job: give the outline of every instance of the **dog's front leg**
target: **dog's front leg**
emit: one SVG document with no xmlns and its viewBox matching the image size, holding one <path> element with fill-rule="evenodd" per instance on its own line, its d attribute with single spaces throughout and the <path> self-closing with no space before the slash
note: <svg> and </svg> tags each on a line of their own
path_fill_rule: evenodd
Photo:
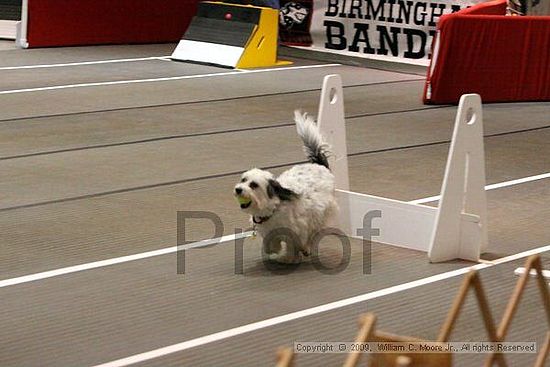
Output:
<svg viewBox="0 0 550 367">
<path fill-rule="evenodd" d="M 293 244 L 288 243 L 285 241 L 280 241 L 280 246 L 281 248 L 279 252 L 273 256 L 272 260 L 280 263 L 289 264 L 299 264 L 302 260 L 302 255 L 298 247 Z"/>
<path fill-rule="evenodd" d="M 270 237 L 271 236 L 264 237 L 264 242 L 262 246 L 263 257 L 269 259 L 267 260 L 285 264 L 296 264 L 301 262 L 302 258 L 302 249 L 297 245 L 292 243 L 287 236 L 281 235 Z"/>
<path fill-rule="evenodd" d="M 309 256 L 311 252 L 311 244 L 313 239 L 310 237 L 306 235 L 303 235 L 301 239 L 300 245 L 299 252 L 305 256 Z"/>
</svg>

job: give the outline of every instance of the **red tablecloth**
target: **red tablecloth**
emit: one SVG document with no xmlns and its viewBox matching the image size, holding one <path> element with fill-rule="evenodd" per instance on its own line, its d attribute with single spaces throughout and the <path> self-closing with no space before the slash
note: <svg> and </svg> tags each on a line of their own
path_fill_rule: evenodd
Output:
<svg viewBox="0 0 550 367">
<path fill-rule="evenodd" d="M 433 57 L 428 73 L 424 96 L 424 103 L 457 103 L 461 95 L 467 93 L 479 93 L 485 102 L 524 101 L 550 100 L 550 17 L 516 16 L 505 16 L 506 0 L 498 0 L 480 4 L 453 14 L 443 16 L 438 23 L 438 34 L 434 42 Z"/>
</svg>

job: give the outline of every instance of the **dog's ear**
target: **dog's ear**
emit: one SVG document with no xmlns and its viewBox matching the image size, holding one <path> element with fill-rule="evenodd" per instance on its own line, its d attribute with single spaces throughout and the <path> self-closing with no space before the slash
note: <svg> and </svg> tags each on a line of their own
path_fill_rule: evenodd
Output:
<svg viewBox="0 0 550 367">
<path fill-rule="evenodd" d="M 289 201 L 299 196 L 298 194 L 291 190 L 283 187 L 281 185 L 278 181 L 274 179 L 269 179 L 268 184 L 267 191 L 269 198 L 276 196 L 281 200 L 285 201 Z"/>
</svg>

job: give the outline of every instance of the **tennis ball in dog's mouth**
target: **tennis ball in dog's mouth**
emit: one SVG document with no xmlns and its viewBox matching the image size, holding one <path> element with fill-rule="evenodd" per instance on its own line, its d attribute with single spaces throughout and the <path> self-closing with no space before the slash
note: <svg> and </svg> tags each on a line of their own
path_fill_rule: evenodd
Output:
<svg viewBox="0 0 550 367">
<path fill-rule="evenodd" d="M 241 204 L 247 204 L 251 202 L 251 200 L 249 198 L 241 196 L 238 196 L 237 199 L 240 205 Z"/>
<path fill-rule="evenodd" d="M 241 196 L 237 196 L 237 200 L 239 203 L 241 207 L 241 208 L 245 208 L 249 206 L 252 200 L 246 197 Z"/>
</svg>

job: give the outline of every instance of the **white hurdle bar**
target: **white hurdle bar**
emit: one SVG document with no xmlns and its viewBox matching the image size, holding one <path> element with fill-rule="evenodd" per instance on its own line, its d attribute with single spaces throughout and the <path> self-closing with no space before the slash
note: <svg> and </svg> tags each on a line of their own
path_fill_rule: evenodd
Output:
<svg viewBox="0 0 550 367">
<path fill-rule="evenodd" d="M 340 227 L 349 237 L 362 238 L 363 220 L 367 213 L 379 210 L 381 216 L 374 219 L 373 228 L 379 228 L 379 236 L 373 239 L 381 243 L 427 252 L 430 262 L 437 262 L 459 259 L 479 261 L 480 253 L 487 247 L 487 216 L 485 187 L 485 161 L 483 141 L 483 122 L 480 96 L 476 94 L 463 95 L 460 100 L 438 208 L 349 191 L 349 184 L 343 92 L 340 75 L 329 75 L 324 78 L 318 115 L 318 123 L 322 133 L 332 147 L 334 155 L 328 160 L 336 179 L 336 194 L 340 207 Z"/>
</svg>

